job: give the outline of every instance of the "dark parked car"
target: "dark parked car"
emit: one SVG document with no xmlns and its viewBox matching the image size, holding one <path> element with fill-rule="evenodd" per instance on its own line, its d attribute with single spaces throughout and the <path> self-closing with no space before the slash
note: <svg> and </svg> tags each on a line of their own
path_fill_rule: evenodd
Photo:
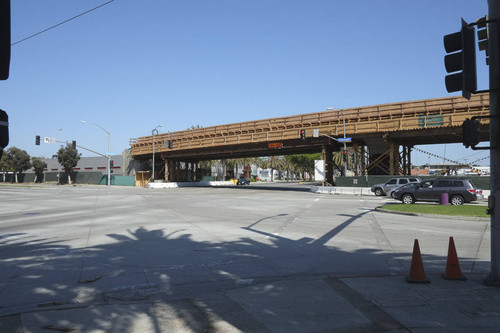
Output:
<svg viewBox="0 0 500 333">
<path fill-rule="evenodd" d="M 419 178 L 413 177 L 401 177 L 397 178 L 393 178 L 387 181 L 386 183 L 373 185 L 370 190 L 375 193 L 376 196 L 384 196 L 391 192 L 394 189 L 407 184 L 410 183 L 418 183 L 421 181 Z"/>
<path fill-rule="evenodd" d="M 244 177 L 240 177 L 237 181 L 236 185 L 248 185 L 250 184 L 250 180 Z"/>
<path fill-rule="evenodd" d="M 442 192 L 448 194 L 449 203 L 453 205 L 461 205 L 478 199 L 475 187 L 471 181 L 466 179 L 429 179 L 417 184 L 410 184 L 399 188 L 393 192 L 393 197 L 405 204 L 412 204 L 418 201 L 429 201 L 440 202 Z"/>
</svg>

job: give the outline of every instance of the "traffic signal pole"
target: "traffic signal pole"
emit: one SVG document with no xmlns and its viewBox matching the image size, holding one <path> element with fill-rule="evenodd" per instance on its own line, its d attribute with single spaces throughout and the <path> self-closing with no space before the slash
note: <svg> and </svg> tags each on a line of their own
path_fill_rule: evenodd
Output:
<svg viewBox="0 0 500 333">
<path fill-rule="evenodd" d="M 108 168 L 107 166 L 108 180 L 107 185 L 110 186 L 110 168 L 111 170 L 110 163 L 111 157 L 109 154 L 109 150 L 107 155 L 103 154 L 88 148 L 76 144 L 76 141 L 72 141 L 73 148 L 76 148 L 77 147 L 96 154 L 107 158 L 107 162 Z M 70 142 L 54 140 L 53 142 L 56 143 L 64 143 L 68 145 L 69 143 Z M 37 136 L 37 140 L 39 140 L 39 136 Z"/>
<path fill-rule="evenodd" d="M 500 36 L 499 32 L 500 14 L 500 2 L 497 0 L 488 0 L 489 13 L 488 14 L 488 19 L 491 23 L 488 24 L 489 34 L 489 55 L 490 59 L 489 70 L 490 110 L 490 155 L 490 196 L 488 199 L 488 209 L 491 216 L 491 271 L 485 282 L 488 285 L 500 286 L 500 150 L 499 133 L 500 129 L 499 120 L 500 112 L 499 108 L 500 96 Z"/>
</svg>

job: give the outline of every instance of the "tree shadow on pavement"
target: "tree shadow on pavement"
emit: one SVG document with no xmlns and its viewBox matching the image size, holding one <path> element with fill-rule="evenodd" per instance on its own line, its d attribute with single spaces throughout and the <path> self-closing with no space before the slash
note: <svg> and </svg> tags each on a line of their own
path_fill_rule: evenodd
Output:
<svg viewBox="0 0 500 333">
<path fill-rule="evenodd" d="M 397 261 L 403 270 L 409 268 L 410 253 L 389 253 L 373 248 L 346 251 L 335 245 L 334 238 L 350 224 L 368 212 L 363 212 L 346 220 L 316 239 L 304 237 L 295 240 L 258 229 L 258 221 L 244 228 L 249 236 L 215 242 L 201 241 L 185 230 L 149 229 L 141 227 L 122 234 L 115 233 L 106 235 L 114 242 L 86 247 L 74 248 L 49 239 L 24 238 L 23 234 L 4 235 L 0 240 L 0 317 L 22 313 L 23 323 L 36 331 L 42 327 L 57 329 L 74 329 L 81 332 L 155 332 L 172 331 L 205 332 L 225 330 L 262 332 L 268 330 L 273 320 L 280 321 L 285 329 L 300 331 L 304 323 L 291 316 L 283 319 L 283 304 L 290 301 L 299 294 L 288 295 L 292 281 L 299 279 L 318 279 L 326 276 L 385 275 L 392 274 L 388 266 Z M 325 295 L 311 294 L 306 303 L 312 312 L 321 315 Z M 307 325 L 315 325 L 313 315 Z M 259 306 L 257 315 L 251 311 Z M 241 290 L 246 290 L 249 294 L 243 295 Z"/>
</svg>

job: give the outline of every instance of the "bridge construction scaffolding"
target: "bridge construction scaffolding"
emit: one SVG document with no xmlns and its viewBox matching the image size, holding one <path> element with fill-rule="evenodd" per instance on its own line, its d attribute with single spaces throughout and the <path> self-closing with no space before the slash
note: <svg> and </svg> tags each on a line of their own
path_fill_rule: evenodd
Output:
<svg viewBox="0 0 500 333">
<path fill-rule="evenodd" d="M 342 150 L 344 145 L 329 137 L 343 137 L 345 124 L 345 135 L 350 138 L 349 149 L 354 152 L 359 174 L 409 174 L 411 170 L 411 151 L 415 145 L 453 143 L 462 142 L 462 124 L 465 119 L 489 114 L 489 94 L 478 94 L 467 100 L 458 96 L 378 105 L 319 112 L 185 130 L 155 135 L 156 145 L 155 153 L 160 155 L 165 171 L 164 179 L 168 181 L 178 181 L 181 174 L 179 162 L 183 162 L 195 171 L 198 161 L 220 159 L 322 152 L 327 166 L 326 177 L 328 182 L 333 181 L 333 173 L 331 160 L 332 152 Z M 151 159 L 153 152 L 153 136 L 145 136 L 131 140 L 131 156 L 138 161 Z M 489 119 L 481 119 L 481 140 L 488 140 Z M 313 137 L 314 129 L 329 136 Z M 300 139 L 301 130 L 305 131 L 306 137 L 304 141 Z"/>
</svg>

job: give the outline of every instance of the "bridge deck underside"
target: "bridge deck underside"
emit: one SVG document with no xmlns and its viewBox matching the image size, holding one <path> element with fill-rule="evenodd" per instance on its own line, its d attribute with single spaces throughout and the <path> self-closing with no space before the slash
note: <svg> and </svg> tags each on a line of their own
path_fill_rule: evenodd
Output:
<svg viewBox="0 0 500 333">
<path fill-rule="evenodd" d="M 318 129 L 320 133 L 335 137 L 341 137 L 344 133 L 342 112 L 337 110 L 232 124 L 155 135 L 155 151 L 167 159 L 196 160 L 231 158 L 251 156 L 282 155 L 298 153 L 318 152 L 326 145 L 339 148 L 339 143 L 324 136 L 313 138 L 313 130 Z M 353 142 L 364 145 L 369 137 L 381 137 L 387 141 L 403 145 L 415 145 L 462 142 L 462 123 L 466 118 L 489 114 L 489 100 L 487 94 L 473 95 L 470 101 L 460 97 L 450 97 L 345 109 L 345 135 L 352 138 Z M 138 159 L 145 159 L 152 156 L 153 136 L 134 138 L 131 144 L 131 155 Z M 487 140 L 489 119 L 482 119 L 482 139 Z M 282 149 L 270 148 L 268 143 L 283 143 Z M 306 130 L 306 141 L 299 140 L 300 129 Z M 170 140 L 172 148 L 167 148 Z"/>
</svg>

